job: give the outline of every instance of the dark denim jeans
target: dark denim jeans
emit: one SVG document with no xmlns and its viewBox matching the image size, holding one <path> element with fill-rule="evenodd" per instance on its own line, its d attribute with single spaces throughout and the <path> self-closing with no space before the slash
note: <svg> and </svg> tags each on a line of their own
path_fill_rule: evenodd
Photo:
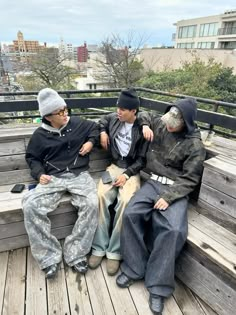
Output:
<svg viewBox="0 0 236 315">
<path fill-rule="evenodd" d="M 187 207 L 188 203 L 187 198 L 183 198 L 175 202 L 164 211 L 160 211 L 153 208 L 153 207 L 159 196 L 161 191 L 169 187 L 160 183 L 149 179 L 130 201 L 123 215 L 123 224 L 121 234 L 121 253 L 123 258 L 123 262 L 121 268 L 124 273 L 131 278 L 136 280 L 145 278 L 145 285 L 150 293 L 166 297 L 170 296 L 174 290 L 175 260 L 179 254 L 187 238 L 187 229 L 188 225 L 187 218 Z"/>
</svg>

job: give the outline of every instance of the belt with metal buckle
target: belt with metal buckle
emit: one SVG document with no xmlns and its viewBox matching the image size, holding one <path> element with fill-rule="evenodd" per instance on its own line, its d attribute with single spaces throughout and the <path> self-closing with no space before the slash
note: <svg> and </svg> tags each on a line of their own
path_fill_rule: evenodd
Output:
<svg viewBox="0 0 236 315">
<path fill-rule="evenodd" d="M 150 179 L 157 181 L 163 184 L 164 185 L 173 185 L 174 183 L 174 181 L 164 176 L 161 176 L 151 173 L 151 175 Z"/>
</svg>

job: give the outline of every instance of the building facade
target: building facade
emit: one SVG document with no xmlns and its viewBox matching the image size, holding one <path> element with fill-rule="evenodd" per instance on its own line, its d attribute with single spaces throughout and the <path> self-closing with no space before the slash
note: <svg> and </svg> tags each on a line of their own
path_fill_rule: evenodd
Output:
<svg viewBox="0 0 236 315">
<path fill-rule="evenodd" d="M 79 63 L 87 62 L 88 58 L 88 52 L 87 45 L 85 42 L 84 45 L 80 46 L 77 48 L 78 60 Z"/>
<path fill-rule="evenodd" d="M 176 27 L 176 33 L 173 38 L 175 43 L 174 48 L 184 48 L 191 49 L 195 48 L 204 49 L 236 49 L 236 10 L 231 10 L 229 11 L 225 11 L 223 14 L 212 16 L 203 17 L 192 19 L 178 21 L 178 22 L 174 24 Z"/>
<path fill-rule="evenodd" d="M 22 32 L 20 31 L 18 31 L 16 40 L 13 40 L 13 47 L 12 47 L 9 49 L 13 52 L 26 53 L 36 53 L 45 48 L 46 48 L 46 43 L 43 44 L 45 45 L 40 45 L 38 41 L 32 40 L 24 40 L 24 37 Z"/>
</svg>

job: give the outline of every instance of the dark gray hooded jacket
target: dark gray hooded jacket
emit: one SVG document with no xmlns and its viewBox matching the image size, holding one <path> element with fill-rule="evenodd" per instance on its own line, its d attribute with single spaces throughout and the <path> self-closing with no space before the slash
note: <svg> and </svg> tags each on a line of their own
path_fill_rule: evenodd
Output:
<svg viewBox="0 0 236 315">
<path fill-rule="evenodd" d="M 195 123 L 196 115 L 196 100 L 188 98 L 176 102 L 169 106 L 166 112 L 170 110 L 171 106 L 175 106 L 178 107 L 182 114 L 185 124 L 184 130 L 178 133 L 174 133 L 168 132 L 164 123 L 161 119 L 150 114 L 146 113 L 140 115 L 142 120 L 141 124 L 150 126 L 154 133 L 154 140 L 150 145 L 147 154 L 146 172 L 150 174 L 151 172 L 158 175 L 167 177 L 174 180 L 174 184 L 166 186 L 166 188 L 160 196 L 157 196 L 157 199 L 162 198 L 170 204 L 179 199 L 186 196 L 195 189 L 201 178 L 203 167 L 203 161 L 205 160 L 206 152 L 201 140 L 200 133 Z"/>
</svg>

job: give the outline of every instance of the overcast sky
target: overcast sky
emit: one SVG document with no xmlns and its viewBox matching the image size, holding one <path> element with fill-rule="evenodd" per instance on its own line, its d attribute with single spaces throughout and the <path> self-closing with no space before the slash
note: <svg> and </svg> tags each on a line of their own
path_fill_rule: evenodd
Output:
<svg viewBox="0 0 236 315">
<path fill-rule="evenodd" d="M 64 42 L 79 46 L 85 41 L 89 44 L 98 44 L 112 33 L 117 34 L 123 37 L 129 32 L 141 35 L 148 46 L 168 45 L 172 44 L 171 39 L 172 35 L 175 31 L 174 23 L 183 19 L 222 14 L 225 10 L 236 9 L 235 0 L 228 0 L 226 1 L 218 0 L 114 0 L 5 0 L 0 0 L 0 42 L 11 42 L 16 36 L 19 29 L 23 32 L 25 40 L 37 40 L 41 43 L 45 42 L 58 44 L 62 37 Z"/>
</svg>

